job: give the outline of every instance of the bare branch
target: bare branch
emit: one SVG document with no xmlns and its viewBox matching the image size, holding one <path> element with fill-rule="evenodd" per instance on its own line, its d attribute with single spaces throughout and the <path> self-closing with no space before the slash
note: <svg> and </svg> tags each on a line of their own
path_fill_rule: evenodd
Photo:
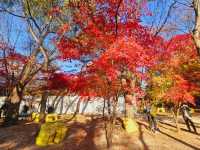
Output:
<svg viewBox="0 0 200 150">
<path fill-rule="evenodd" d="M 47 51 L 42 45 L 42 43 L 47 33 L 39 39 L 34 32 L 31 26 L 29 28 L 30 32 L 34 39 L 37 43 L 38 44 L 40 49 L 43 54 L 45 61 L 45 68 L 47 68 L 49 63 L 49 60 Z"/>
<path fill-rule="evenodd" d="M 155 36 L 157 36 L 161 31 L 165 25 L 166 24 L 171 12 L 173 7 L 177 2 L 175 0 L 170 6 L 168 10 L 167 14 L 162 24 L 157 30 L 154 35 Z"/>
<path fill-rule="evenodd" d="M 176 4 L 180 4 L 187 7 L 192 8 L 194 6 L 184 3 L 185 2 L 181 2 L 177 0 L 174 0 L 178 3 Z"/>
<path fill-rule="evenodd" d="M 119 10 L 120 6 L 123 1 L 124 0 L 119 0 L 116 11 L 115 18 L 115 33 L 116 35 L 115 36 L 117 37 L 118 32 L 117 34 L 118 30 L 118 18 Z"/>
<path fill-rule="evenodd" d="M 41 30 L 39 26 L 36 21 L 32 15 L 30 5 L 28 0 L 26 0 L 27 7 L 29 16 L 30 16 L 30 18 L 33 22 L 36 28 L 38 29 L 39 33 L 41 33 Z"/>
<path fill-rule="evenodd" d="M 28 18 L 26 16 L 22 16 L 14 13 L 4 8 L 0 7 L 0 12 L 5 12 L 13 16 L 18 17 L 24 19 Z"/>
<path fill-rule="evenodd" d="M 196 45 L 197 51 L 200 57 L 200 0 L 193 0 L 193 6 L 195 13 L 195 26 L 193 32 L 193 38 Z"/>
</svg>

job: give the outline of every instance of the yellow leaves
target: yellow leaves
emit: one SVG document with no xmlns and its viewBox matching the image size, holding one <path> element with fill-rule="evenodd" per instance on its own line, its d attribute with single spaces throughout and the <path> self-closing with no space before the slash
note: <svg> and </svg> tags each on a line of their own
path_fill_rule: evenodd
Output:
<svg viewBox="0 0 200 150">
<path fill-rule="evenodd" d="M 152 79 L 154 85 L 161 86 L 165 86 L 163 85 L 167 86 L 171 84 L 171 80 L 173 80 L 168 76 L 163 77 L 165 76 L 154 76 Z"/>
<path fill-rule="evenodd" d="M 166 74 L 165 76 L 163 75 L 157 76 L 153 76 L 152 79 L 152 88 L 149 92 L 149 93 L 153 99 L 162 99 L 165 94 L 165 93 L 168 89 L 173 83 L 173 80 L 171 74 Z"/>
<path fill-rule="evenodd" d="M 198 59 L 194 60 L 191 60 L 188 64 L 188 69 L 196 70 L 200 71 L 200 63 Z"/>
<path fill-rule="evenodd" d="M 70 3 L 77 3 L 81 1 L 82 0 L 64 0 L 64 4 L 67 5 Z"/>
<path fill-rule="evenodd" d="M 162 78 L 159 76 L 155 77 L 153 77 L 153 83 L 159 85 L 157 86 L 161 85 L 162 81 Z"/>
</svg>

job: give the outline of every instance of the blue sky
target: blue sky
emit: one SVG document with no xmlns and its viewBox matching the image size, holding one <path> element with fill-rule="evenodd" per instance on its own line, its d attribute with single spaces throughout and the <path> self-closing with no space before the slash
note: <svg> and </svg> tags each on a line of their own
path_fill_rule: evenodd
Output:
<svg viewBox="0 0 200 150">
<path fill-rule="evenodd" d="M 169 28 L 170 26 L 171 31 L 166 31 L 161 34 L 164 37 L 168 39 L 177 34 L 182 34 L 187 33 L 192 31 L 189 31 L 193 28 L 194 24 L 194 14 L 193 9 L 186 6 L 184 5 L 191 5 L 191 0 L 177 0 L 177 1 L 173 6 L 169 14 L 169 18 L 167 20 L 165 25 Z M 170 10 L 170 6 L 174 3 L 174 0 L 156 0 L 148 3 L 148 9 L 152 12 L 152 16 L 143 16 L 142 19 L 142 24 L 151 27 L 152 23 L 156 26 L 160 27 L 164 21 L 167 15 L 168 10 Z"/>
<path fill-rule="evenodd" d="M 21 18 L 15 17 L 11 15 L 5 14 L 1 14 L 0 17 L 0 23 L 1 21 L 0 28 L 0 34 L 2 34 L 4 39 L 2 40 L 8 41 L 13 46 L 15 46 L 16 50 L 20 51 L 21 52 L 25 52 L 26 54 L 26 51 L 22 51 L 20 50 L 26 48 L 26 47 L 29 42 L 28 42 L 30 38 L 26 31 L 23 30 L 26 30 L 26 23 Z M 10 30 L 10 31 L 7 30 L 7 26 Z"/>
</svg>

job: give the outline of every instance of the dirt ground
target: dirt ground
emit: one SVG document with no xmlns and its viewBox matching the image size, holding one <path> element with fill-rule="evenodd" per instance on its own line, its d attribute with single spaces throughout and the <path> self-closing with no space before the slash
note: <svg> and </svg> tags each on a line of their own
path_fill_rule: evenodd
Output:
<svg viewBox="0 0 200 150">
<path fill-rule="evenodd" d="M 17 125 L 10 127 L 4 128 L 0 128 L 0 150 L 106 150 L 106 141 L 104 125 L 104 121 L 100 118 L 95 118 L 82 121 L 77 120 L 68 124 L 69 130 L 66 138 L 61 144 L 48 146 L 49 147 L 39 147 L 34 144 L 35 140 L 35 136 L 39 128 L 38 124 L 21 122 Z M 177 133 L 173 122 L 170 117 L 160 117 L 159 127 L 161 132 L 153 133 L 148 130 L 147 123 L 143 119 L 137 120 L 139 124 L 139 132 L 134 134 L 128 134 L 122 129 L 120 125 L 116 125 L 116 129 L 114 132 L 114 145 L 111 150 L 196 150 L 200 149 L 200 134 L 198 135 L 188 132 L 185 125 L 181 123 L 181 132 Z M 200 124 L 196 120 L 198 129 L 198 133 L 200 133 Z M 195 116 L 195 118 L 200 119 L 200 116 Z"/>
</svg>

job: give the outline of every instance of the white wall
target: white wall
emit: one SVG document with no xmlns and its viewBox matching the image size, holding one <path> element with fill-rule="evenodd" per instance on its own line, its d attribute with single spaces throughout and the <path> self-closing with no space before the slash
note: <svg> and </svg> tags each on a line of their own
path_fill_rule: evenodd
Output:
<svg viewBox="0 0 200 150">
<path fill-rule="evenodd" d="M 54 111 L 57 113 L 65 113 L 67 109 L 68 109 L 67 113 L 71 113 L 75 112 L 77 104 L 79 98 L 76 96 L 66 96 L 59 100 L 59 103 L 57 109 Z M 103 106 L 103 99 L 101 98 L 94 98 L 89 101 L 86 108 L 84 112 L 86 114 L 102 114 Z M 122 97 L 119 98 L 118 106 L 117 108 L 119 113 L 123 111 L 124 109 L 124 98 Z M 39 97 L 38 99 L 34 99 L 34 103 L 35 111 L 38 110 L 40 101 Z M 81 113 L 87 102 L 85 101 L 87 100 L 81 100 L 80 106 L 79 113 Z M 53 101 L 55 98 L 55 96 L 50 96 L 48 99 L 47 103 L 47 107 L 52 105 Z M 0 97 L 0 106 L 4 103 L 5 97 Z M 25 103 L 23 100 L 21 103 L 19 112 L 21 112 L 22 108 Z M 27 101 L 30 101 L 31 99 L 27 97 Z M 69 105 L 72 103 L 73 103 L 71 106 Z M 106 102 L 106 106 L 107 108 L 107 104 Z M 105 109 L 106 111 L 107 113 L 107 109 Z"/>
</svg>

